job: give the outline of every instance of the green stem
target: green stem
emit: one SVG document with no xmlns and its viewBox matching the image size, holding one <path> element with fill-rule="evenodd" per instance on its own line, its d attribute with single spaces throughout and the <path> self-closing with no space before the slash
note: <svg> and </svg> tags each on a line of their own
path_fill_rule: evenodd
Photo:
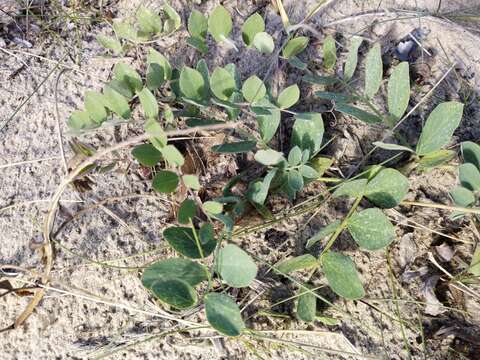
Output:
<svg viewBox="0 0 480 360">
<path fill-rule="evenodd" d="M 359 205 L 363 197 L 363 194 L 362 196 L 358 196 L 350 209 L 348 213 L 334 233 L 332 235 L 329 240 L 327 244 L 320 255 L 320 258 L 329 250 L 335 241 L 342 231 L 346 228 L 348 220 L 352 216 L 356 209 Z"/>
<path fill-rule="evenodd" d="M 191 217 L 189 220 L 192 230 L 196 244 L 197 247 L 199 251 L 201 258 L 204 258 L 204 254 L 203 250 L 201 246 L 200 240 L 197 233 L 192 221 Z"/>
</svg>

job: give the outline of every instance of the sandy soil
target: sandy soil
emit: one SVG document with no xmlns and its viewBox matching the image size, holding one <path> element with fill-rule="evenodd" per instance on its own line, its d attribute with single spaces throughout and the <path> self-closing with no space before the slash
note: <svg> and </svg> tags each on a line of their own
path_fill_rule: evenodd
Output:
<svg viewBox="0 0 480 360">
<path fill-rule="evenodd" d="M 160 309 L 140 285 L 138 268 L 152 259 L 172 255 L 161 238 L 161 232 L 169 220 L 169 200 L 151 193 L 149 185 L 126 152 L 118 155 L 119 163 L 113 172 L 92 176 L 94 190 L 79 194 L 71 188 L 64 194 L 56 225 L 64 225 L 58 233 L 51 289 L 24 327 L 0 334 L 0 359 L 69 359 L 92 358 L 102 352 L 177 326 L 158 317 Z M 12 19 L 0 12 L 4 39 L 0 38 L 0 223 L 0 263 L 34 268 L 40 264 L 35 244 L 41 241 L 41 229 L 50 197 L 65 175 L 58 132 L 60 126 L 67 159 L 73 158 L 65 123 L 69 114 L 83 103 L 83 92 L 88 89 L 99 90 L 117 61 L 127 61 L 139 67 L 141 56 L 120 59 L 105 57 L 93 37 L 108 30 L 104 24 L 80 25 L 62 23 L 51 35 L 31 27 L 28 39 L 34 47 L 13 43 L 7 35 L 12 33 Z M 383 52 L 391 51 L 397 42 L 419 25 L 431 31 L 424 44 L 436 56 L 424 59 L 429 65 L 429 77 L 419 86 L 415 103 L 425 94 L 449 67 L 449 61 L 458 61 L 458 72 L 468 85 L 464 85 L 452 74 L 402 130 L 408 139 L 415 138 L 426 114 L 442 99 L 462 99 L 458 94 L 473 91 L 473 100 L 466 106 L 466 115 L 453 141 L 480 140 L 480 114 L 478 100 L 480 84 L 480 30 L 470 23 L 461 25 L 450 20 L 431 17 L 400 16 L 400 11 L 437 10 L 438 0 L 372 1 L 331 1 L 312 19 L 311 26 L 318 31 L 346 36 L 358 32 L 372 41 L 381 40 Z M 277 334 L 283 338 L 346 352 L 356 352 L 377 358 L 406 359 L 400 326 L 387 316 L 395 316 L 396 307 L 391 301 L 371 301 L 383 314 L 363 302 L 346 302 L 325 292 L 345 314 L 330 308 L 324 314 L 338 319 L 338 325 L 326 326 L 320 322 L 308 327 L 295 321 L 260 318 L 249 324 L 260 329 L 280 330 L 285 329 L 318 330 L 310 333 Z M 468 262 L 472 252 L 473 235 L 467 223 L 449 221 L 447 212 L 401 208 L 388 214 L 398 221 L 397 240 L 390 250 L 400 298 L 421 301 L 422 277 L 401 280 L 406 272 L 426 268 L 429 275 L 437 274 L 426 256 L 438 245 L 446 242 L 457 254 L 447 267 Z M 432 316 L 424 313 L 424 307 L 406 302 L 398 303 L 403 320 L 423 324 L 427 355 L 433 359 L 447 359 L 448 347 L 474 346 L 468 340 L 476 330 L 478 347 L 479 303 L 461 293 L 455 295 L 462 300 L 449 299 L 448 303 L 470 313 L 464 316 L 454 311 Z M 171 336 L 147 342 L 114 354 L 111 359 L 233 359 L 256 358 L 255 354 L 239 341 L 226 339 L 204 339 L 205 332 Z M 310 219 L 310 215 L 294 218 L 242 239 L 240 243 L 273 263 L 291 254 L 302 254 L 308 237 L 330 221 L 345 213 L 349 203 L 338 202 Z M 354 120 L 343 118 L 334 125 L 326 120 L 329 136 L 338 136 L 325 152 L 335 157 L 338 167 L 346 172 L 383 132 L 382 128 L 370 128 Z M 360 269 L 369 299 L 392 297 L 384 253 L 364 253 L 355 248 L 346 234 L 335 245 L 352 256 Z M 454 167 L 444 167 L 425 174 L 413 175 L 409 199 L 449 203 L 447 192 L 456 182 Z M 244 78 L 253 73 L 266 74 L 269 62 L 254 51 L 243 57 L 229 49 L 214 46 L 207 57 L 210 66 L 235 62 Z M 275 284 L 283 286 L 263 294 L 245 313 L 293 293 L 292 285 L 261 270 L 258 284 L 237 296 L 246 302 Z M 105 147 L 142 131 L 140 125 L 128 124 L 101 130 L 81 137 L 81 141 L 97 148 Z M 154 46 L 169 54 L 173 63 L 193 63 L 195 51 L 178 46 L 187 34 L 183 29 L 173 38 L 160 41 Z M 273 345 L 254 343 L 264 358 L 349 358 L 338 354 L 328 355 L 318 349 L 312 355 Z M 9 326 L 28 301 L 30 296 L 0 298 L 0 329 Z M 227 6 L 235 16 L 234 40 L 239 41 L 239 26 L 255 6 L 245 1 L 227 1 Z M 407 328 L 405 336 L 413 348 L 412 359 L 423 358 L 420 333 Z M 316 1 L 284 1 L 294 20 Z M 140 0 L 121 1 L 113 5 L 118 17 L 130 16 Z M 269 33 L 281 32 L 280 18 L 269 9 L 263 9 Z M 429 228 L 438 230 L 462 241 L 450 240 L 420 228 L 405 226 L 404 217 Z M 472 1 L 443 1 L 442 10 L 455 10 L 474 5 Z M 279 85 L 297 80 L 299 74 L 273 74 Z M 188 6 L 184 2 L 173 2 L 184 19 L 189 15 Z M 308 51 L 310 56 L 321 57 L 320 46 L 311 45 Z M 317 193 L 319 187 L 309 187 L 301 198 Z M 456 328 L 443 336 L 437 333 L 450 325 Z M 201 312 L 188 317 L 193 321 L 203 321 Z M 307 101 L 305 107 L 312 111 L 318 104 Z M 211 9 L 219 1 L 209 1 L 203 8 Z M 8 0 L 1 0 L 9 9 L 17 6 Z M 91 261 L 110 261 L 110 268 Z M 223 173 L 226 169 L 211 167 L 212 173 Z M 280 201 L 271 204 L 275 209 L 286 204 Z M 201 180 L 211 181 L 211 174 Z M 81 55 L 80 64 L 73 62 Z M 63 65 L 54 68 L 60 59 Z M 288 306 L 281 311 L 292 312 Z"/>
</svg>

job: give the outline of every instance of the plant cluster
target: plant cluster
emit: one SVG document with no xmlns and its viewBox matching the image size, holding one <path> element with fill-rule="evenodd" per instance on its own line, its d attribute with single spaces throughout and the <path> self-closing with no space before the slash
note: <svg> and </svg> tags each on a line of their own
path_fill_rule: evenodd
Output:
<svg viewBox="0 0 480 360">
<path fill-rule="evenodd" d="M 68 123 L 71 131 L 78 134 L 110 122 L 126 121 L 131 117 L 132 109 L 139 105 L 145 118 L 144 127 L 150 142 L 134 147 L 132 155 L 141 165 L 156 169 L 151 185 L 156 192 L 173 194 L 182 182 L 192 195 L 180 204 L 177 217 L 178 225 L 165 228 L 162 236 L 181 257 L 161 260 L 148 267 L 142 274 L 142 283 L 159 300 L 175 309 L 191 308 L 202 302 L 205 306 L 206 317 L 213 328 L 228 336 L 236 336 L 247 330 L 239 309 L 231 295 L 215 292 L 216 279 L 233 288 L 248 287 L 257 275 L 256 257 L 230 242 L 235 221 L 243 215 L 247 205 L 252 205 L 261 215 L 269 216 L 265 203 L 270 193 L 283 194 L 292 201 L 309 182 L 318 181 L 333 162 L 320 154 L 325 139 L 322 113 L 293 111 L 301 96 L 299 85 L 293 84 L 283 89 L 278 95 L 272 94 L 269 86 L 256 75 L 241 79 L 234 64 L 209 69 L 205 60 L 200 59 L 194 68 L 186 65 L 174 69 L 166 57 L 154 49 L 149 47 L 146 58 L 147 69 L 144 78 L 128 64 L 119 63 L 115 66 L 113 79 L 105 85 L 101 93 L 89 91 L 85 94 L 85 109 L 73 112 Z M 267 55 L 278 56 L 304 73 L 303 81 L 323 87 L 314 95 L 332 103 L 332 111 L 352 116 L 368 124 L 383 123 L 395 136 L 398 125 L 405 119 L 411 93 L 408 62 L 402 62 L 394 67 L 387 84 L 387 111 L 379 110 L 373 101 L 383 82 L 383 67 L 380 44 L 372 45 L 366 55 L 363 93 L 358 92 L 351 83 L 357 68 L 359 48 L 365 40 L 357 36 L 351 38 L 342 77 L 330 75 L 338 60 L 335 37 L 328 36 L 324 39 L 323 52 L 324 75 L 313 73 L 299 55 L 308 47 L 309 38 L 290 30 L 287 40 L 279 46 L 266 31 L 263 18 L 256 12 L 246 20 L 241 28 L 244 45 Z M 344 231 L 348 231 L 361 250 L 374 251 L 387 247 L 395 238 L 395 228 L 382 210 L 400 205 L 409 190 L 409 179 L 397 169 L 375 165 L 330 188 L 333 197 L 347 197 L 355 200 L 347 215 L 331 223 L 308 240 L 307 250 L 320 241 L 327 240 L 318 258 L 309 253 L 284 260 L 272 268 L 284 277 L 298 270 L 311 269 L 310 276 L 320 269 L 334 293 L 348 299 L 361 299 L 365 293 L 353 260 L 345 254 L 330 250 L 336 239 Z M 202 187 L 197 176 L 181 172 L 185 160 L 181 152 L 169 142 L 164 129 L 175 127 L 178 119 L 185 120 L 186 126 L 194 127 L 238 121 L 241 113 L 256 117 L 258 134 L 238 132 L 238 140 L 215 145 L 211 152 L 236 154 L 252 152 L 257 163 L 265 168 L 265 176 L 249 183 L 248 190 L 242 195 L 232 189 L 241 176 L 233 177 L 224 188 L 222 196 L 200 203 L 193 194 Z M 411 162 L 423 170 L 452 159 L 456 152 L 445 149 L 461 120 L 464 105 L 456 102 L 446 102 L 438 105 L 428 116 L 415 148 L 404 142 L 400 145 L 374 142 L 376 148 L 412 153 Z M 135 24 L 119 20 L 113 23 L 114 37 L 98 36 L 100 43 L 115 54 L 125 53 L 132 45 L 144 42 L 155 36 L 171 33 L 181 26 L 180 18 L 173 8 L 165 4 L 161 16 L 143 7 L 138 10 Z M 218 43 L 238 48 L 230 37 L 233 25 L 231 16 L 223 6 L 217 6 L 208 17 L 197 10 L 191 11 L 187 26 L 190 36 L 186 42 L 202 55 L 208 52 L 208 35 Z M 452 198 L 461 206 L 475 206 L 480 188 L 480 146 L 465 142 L 462 147 L 466 163 L 459 168 L 462 187 L 452 190 Z M 300 284 L 297 306 L 298 317 L 307 323 L 315 319 L 317 297 L 310 282 Z M 288 151 L 284 153 L 270 146 L 282 120 L 282 115 L 293 117 L 293 128 Z M 223 111 L 224 119 L 211 119 L 211 108 Z M 224 227 L 214 226 L 219 221 Z"/>
</svg>

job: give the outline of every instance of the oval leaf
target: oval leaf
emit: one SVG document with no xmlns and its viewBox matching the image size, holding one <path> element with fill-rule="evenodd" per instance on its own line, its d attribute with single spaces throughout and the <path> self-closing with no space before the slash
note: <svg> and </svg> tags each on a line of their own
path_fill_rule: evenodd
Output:
<svg viewBox="0 0 480 360">
<path fill-rule="evenodd" d="M 320 150 L 322 143 L 324 132 L 324 126 L 321 114 L 317 113 L 302 113 L 295 116 L 295 122 L 293 126 L 291 141 L 291 146 L 299 146 L 303 150 L 310 150 L 310 156 L 314 156 Z"/>
<path fill-rule="evenodd" d="M 193 231 L 190 227 L 171 227 L 163 230 L 163 236 L 174 249 L 184 256 L 195 259 L 202 258 L 202 255 L 199 250 Z M 216 247 L 216 242 L 213 236 L 203 237 L 203 241 L 199 241 L 203 254 L 203 257 L 210 255 Z"/>
<path fill-rule="evenodd" d="M 348 81 L 352 78 L 357 66 L 358 60 L 358 50 L 364 39 L 358 36 L 354 36 L 351 40 L 348 49 L 348 53 L 344 68 L 344 80 Z"/>
<path fill-rule="evenodd" d="M 285 109 L 289 108 L 297 103 L 299 99 L 300 95 L 300 91 L 298 85 L 295 84 L 288 87 L 281 92 L 278 97 L 277 102 L 279 106 L 281 109 Z"/>
<path fill-rule="evenodd" d="M 246 80 L 243 84 L 242 89 L 242 95 L 248 102 L 252 103 L 261 100 L 266 94 L 266 88 L 262 80 L 255 75 L 253 75 Z"/>
<path fill-rule="evenodd" d="M 196 202 L 190 199 L 185 199 L 182 203 L 179 208 L 178 213 L 178 222 L 181 224 L 189 224 L 195 217 L 197 212 L 197 208 L 195 203 Z"/>
<path fill-rule="evenodd" d="M 396 66 L 391 75 L 388 82 L 388 107 L 390 114 L 395 118 L 395 122 L 401 119 L 406 110 L 408 106 L 410 95 L 410 87 L 409 66 L 408 62 L 402 62 Z"/>
<path fill-rule="evenodd" d="M 303 254 L 305 255 L 298 256 L 288 259 L 282 261 L 274 265 L 276 270 L 283 274 L 288 274 L 292 272 L 307 269 L 309 269 L 318 265 L 317 259 L 310 254 Z"/>
<path fill-rule="evenodd" d="M 287 43 L 283 49 L 283 58 L 284 56 L 287 60 L 288 59 L 297 55 L 300 53 L 308 46 L 309 40 L 307 37 L 297 37 L 292 39 Z"/>
<path fill-rule="evenodd" d="M 137 92 L 140 102 L 144 111 L 145 117 L 148 119 L 153 119 L 157 118 L 159 110 L 158 104 L 156 99 L 149 89 L 148 88 L 144 88 L 139 92 Z"/>
<path fill-rule="evenodd" d="M 254 141 L 239 141 L 241 142 L 230 143 L 226 143 L 219 145 L 215 145 L 211 148 L 213 152 L 220 153 L 243 153 L 247 152 L 251 150 L 256 146 L 256 142 Z"/>
<path fill-rule="evenodd" d="M 137 161 L 143 166 L 152 167 L 159 163 L 162 158 L 161 153 L 151 144 L 142 144 L 137 146 L 132 150 L 132 154 Z"/>
<path fill-rule="evenodd" d="M 205 38 L 207 34 L 208 26 L 208 21 L 204 14 L 194 8 L 189 16 L 188 23 L 187 27 L 190 34 L 194 37 Z"/>
<path fill-rule="evenodd" d="M 347 224 L 348 229 L 353 238 L 361 248 L 368 250 L 377 250 L 386 247 L 394 240 L 395 236 L 394 227 L 389 220 L 379 208 L 371 208 L 356 213 L 349 218 Z"/>
<path fill-rule="evenodd" d="M 255 35 L 253 42 L 253 44 L 257 50 L 258 50 L 262 53 L 266 54 L 270 54 L 274 51 L 275 45 L 272 36 L 265 32 L 260 32 Z"/>
<path fill-rule="evenodd" d="M 335 65 L 337 57 L 336 56 L 336 45 L 335 40 L 332 35 L 328 35 L 325 39 L 323 46 L 323 62 L 325 69 L 332 69 Z"/>
<path fill-rule="evenodd" d="M 237 288 L 246 287 L 250 285 L 257 275 L 257 266 L 249 255 L 239 247 L 233 244 L 228 244 L 220 250 L 216 259 L 216 270 L 224 281 L 230 286 Z"/>
<path fill-rule="evenodd" d="M 142 277 L 142 284 L 149 290 L 156 281 L 169 278 L 176 278 L 184 281 L 191 286 L 194 286 L 208 279 L 208 270 L 202 265 L 190 260 L 181 258 L 169 258 L 171 259 L 160 260 L 148 266 L 144 271 Z"/>
<path fill-rule="evenodd" d="M 462 153 L 464 160 L 465 163 L 470 163 L 474 164 L 480 171 L 480 147 L 478 144 L 468 141 L 467 142 L 463 142 L 461 145 Z"/>
<path fill-rule="evenodd" d="M 352 106 L 342 103 L 336 103 L 335 108 L 338 111 L 352 116 L 366 123 L 377 123 L 382 122 L 382 119 L 376 115 L 370 113 L 356 107 Z"/>
<path fill-rule="evenodd" d="M 252 14 L 245 22 L 242 27 L 242 38 L 244 42 L 247 46 L 251 46 L 254 42 L 255 36 L 259 33 L 264 32 L 265 28 L 265 23 L 261 15 L 257 13 Z"/>
<path fill-rule="evenodd" d="M 269 166 L 278 164 L 283 158 L 283 154 L 279 152 L 272 149 L 269 149 L 265 150 L 260 150 L 256 153 L 254 157 L 256 161 L 264 165 Z"/>
<path fill-rule="evenodd" d="M 380 87 L 383 75 L 383 64 L 381 56 L 381 49 L 380 44 L 377 43 L 370 49 L 366 56 L 365 63 L 365 88 L 364 92 L 366 97 L 371 98 L 377 93 Z"/>
<path fill-rule="evenodd" d="M 186 309 L 194 306 L 197 302 L 197 295 L 194 289 L 186 282 L 177 278 L 167 278 L 155 281 L 151 287 L 152 293 L 160 300 L 178 309 Z"/>
<path fill-rule="evenodd" d="M 210 16 L 208 20 L 208 29 L 214 38 L 216 42 L 221 42 L 225 40 L 230 34 L 232 30 L 232 19 L 228 11 L 222 5 L 218 5 L 213 11 Z"/>
<path fill-rule="evenodd" d="M 307 290 L 302 287 L 299 291 L 301 295 L 298 297 L 297 304 L 297 308 L 296 310 L 298 318 L 308 323 L 313 322 L 316 317 L 316 303 L 317 297 L 311 292 L 307 292 Z"/>
<path fill-rule="evenodd" d="M 235 89 L 235 80 L 229 71 L 228 71 L 223 68 L 217 67 L 213 72 L 210 79 L 210 87 L 212 91 L 215 96 L 222 100 L 228 100 L 231 95 Z"/>
<path fill-rule="evenodd" d="M 158 172 L 153 179 L 152 185 L 155 190 L 161 193 L 170 193 L 175 191 L 178 185 L 179 181 L 178 175 L 170 171 L 163 170 Z"/>
<path fill-rule="evenodd" d="M 228 336 L 236 336 L 240 335 L 245 326 L 238 306 L 230 296 L 224 294 L 210 293 L 206 295 L 204 300 L 207 319 L 211 326 L 219 332 Z"/>
<path fill-rule="evenodd" d="M 184 96 L 190 99 L 197 101 L 201 101 L 205 98 L 206 89 L 205 85 L 206 85 L 204 78 L 200 72 L 192 68 L 188 67 L 184 67 L 181 72 L 179 82 L 180 89 Z"/>
<path fill-rule="evenodd" d="M 383 208 L 392 208 L 396 206 L 401 202 L 408 192 L 409 186 L 408 180 L 405 176 L 395 169 L 388 168 L 382 170 L 371 180 L 369 182 L 366 188 L 365 196 L 376 205 Z"/>
<path fill-rule="evenodd" d="M 367 179 L 358 179 L 342 183 L 334 192 L 332 197 L 340 197 L 344 196 L 356 198 L 364 194 L 367 183 Z"/>
<path fill-rule="evenodd" d="M 359 299 L 365 296 L 365 293 L 354 263 L 349 257 L 340 253 L 329 251 L 321 257 L 322 268 L 325 275 L 330 286 L 335 293 L 347 299 Z"/>
<path fill-rule="evenodd" d="M 469 163 L 465 163 L 467 164 L 462 164 L 459 168 L 459 176 L 460 182 L 464 187 L 473 191 L 480 191 L 480 172 L 475 165 Z"/>
<path fill-rule="evenodd" d="M 445 102 L 438 105 L 430 114 L 423 129 L 416 147 L 416 153 L 419 155 L 425 155 L 434 151 L 439 150 L 451 140 L 453 133 L 460 123 L 463 112 L 463 104 L 456 102 Z"/>
</svg>

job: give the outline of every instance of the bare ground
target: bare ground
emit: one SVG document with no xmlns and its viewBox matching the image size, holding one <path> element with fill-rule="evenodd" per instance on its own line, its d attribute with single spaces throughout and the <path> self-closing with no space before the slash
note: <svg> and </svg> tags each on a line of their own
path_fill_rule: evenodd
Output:
<svg viewBox="0 0 480 360">
<path fill-rule="evenodd" d="M 140 344 L 112 355 L 114 359 L 149 359 L 274 358 L 347 358 L 346 352 L 356 352 L 376 358 L 407 359 L 406 341 L 413 359 L 462 359 L 478 359 L 480 315 L 479 299 L 453 288 L 439 285 L 434 288 L 438 300 L 453 309 L 434 316 L 426 313 L 422 290 L 427 279 L 441 273 L 429 259 L 430 253 L 450 272 L 469 262 L 476 237 L 468 221 L 450 221 L 446 211 L 401 207 L 387 213 L 397 224 L 397 239 L 390 251 L 392 271 L 396 280 L 391 283 L 385 253 L 365 253 L 356 249 L 348 235 L 341 236 L 336 246 L 353 257 L 359 269 L 368 295 L 365 301 L 347 302 L 326 291 L 319 292 L 337 306 L 322 308 L 324 315 L 338 319 L 337 325 L 325 325 L 320 322 L 307 326 L 295 320 L 290 302 L 274 310 L 293 316 L 289 319 L 256 316 L 248 325 L 258 329 L 275 330 L 278 338 L 319 346 L 302 353 L 278 344 L 254 342 L 254 349 L 237 340 L 202 338 L 206 332 L 173 335 Z M 0 349 L 1 359 L 65 359 L 90 358 L 100 353 L 95 350 L 110 351 L 176 325 L 158 317 L 159 308 L 141 286 L 137 267 L 173 253 L 164 244 L 160 233 L 170 219 L 169 200 L 151 193 L 149 184 L 126 152 L 118 155 L 118 164 L 113 172 L 92 176 L 93 190 L 80 194 L 70 188 L 64 195 L 56 226 L 63 224 L 56 237 L 55 264 L 50 291 L 23 327 L 1 334 Z M 0 13 L 1 36 L 0 41 L 0 203 L 0 263 L 35 268 L 40 264 L 35 246 L 41 239 L 41 228 L 50 197 L 65 174 L 60 151 L 57 121 L 60 126 L 67 159 L 73 156 L 66 132 L 66 121 L 71 111 L 82 105 L 84 90 L 99 90 L 117 61 L 126 61 L 140 67 L 143 53 L 121 59 L 105 57 L 93 37 L 107 31 L 107 27 L 92 17 L 83 24 L 47 20 L 49 31 L 33 19 L 13 18 Z M 397 42 L 415 28 L 421 26 L 431 31 L 423 45 L 435 56 L 424 55 L 420 61 L 428 67 L 418 67 L 419 82 L 411 106 L 422 98 L 455 61 L 459 64 L 433 95 L 405 125 L 402 132 L 413 144 L 426 116 L 436 103 L 451 99 L 468 101 L 464 118 L 452 144 L 480 138 L 479 88 L 480 84 L 479 22 L 454 22 L 447 17 L 415 16 L 419 10 L 437 11 L 438 1 L 329 1 L 312 20 L 311 26 L 320 33 L 336 33 L 339 40 L 357 32 L 373 41 L 380 40 L 386 58 Z M 328 222 L 344 215 L 350 204 L 335 201 L 313 213 L 291 218 L 238 240 L 243 247 L 272 263 L 291 255 L 304 254 L 306 239 Z M 383 134 L 384 128 L 371 128 L 349 118 L 326 118 L 328 137 L 337 136 L 324 152 L 335 158 L 335 166 L 346 174 Z M 457 182 L 454 166 L 446 166 L 427 173 L 412 174 L 409 200 L 449 203 L 448 191 Z M 243 305 L 260 295 L 244 312 L 249 316 L 259 308 L 293 295 L 295 287 L 284 279 L 269 274 L 263 266 L 256 284 L 251 289 L 234 294 Z M 253 51 L 241 56 L 230 49 L 213 45 L 207 59 L 210 66 L 236 62 L 243 79 L 253 73 L 265 75 L 272 62 Z M 133 123 L 84 135 L 80 140 L 97 148 L 105 147 L 142 131 L 138 124 Z M 201 180 L 215 189 L 221 186 L 223 173 L 235 174 L 243 159 L 205 158 L 206 171 Z M 195 63 L 197 55 L 192 49 L 179 46 L 187 34 L 182 30 L 174 37 L 154 44 L 177 64 Z M 28 301 L 30 296 L 8 296 L 0 299 L 0 329 L 9 326 Z M 225 4 L 235 16 L 235 40 L 239 40 L 239 25 L 258 6 L 244 1 L 229 1 Z M 130 16 L 140 1 L 120 1 L 105 7 L 116 17 Z M 281 33 L 281 21 L 269 7 L 260 7 L 270 33 Z M 278 87 L 299 80 L 297 72 L 274 71 L 271 78 Z M 293 18 L 300 19 L 312 1 L 284 1 Z M 442 11 L 452 11 L 478 5 L 470 1 L 447 1 L 442 4 Z M 310 58 L 321 57 L 321 38 L 307 50 Z M 324 186 L 309 186 L 298 201 L 325 190 Z M 455 253 L 449 261 L 441 261 L 439 246 L 447 247 Z M 186 2 L 172 2 L 185 20 L 189 12 Z M 320 105 L 308 96 L 301 110 L 316 110 Z M 275 212 L 291 205 L 277 198 L 270 205 Z M 32 44 L 32 48 L 12 40 L 16 31 Z M 201 312 L 190 317 L 193 322 L 204 320 Z M 335 349 L 344 353 L 326 355 L 324 349 Z M 210 10 L 218 1 L 210 1 L 202 7 Z M 381 152 L 372 161 L 384 160 L 387 154 Z M 4 1 L 14 12 L 19 5 Z M 398 313 L 405 324 L 402 335 Z M 110 261 L 110 267 L 92 262 Z M 292 334 L 278 332 L 290 329 L 298 330 Z M 286 118 L 283 130 L 288 132 L 289 122 Z M 30 21 L 28 33 L 22 21 Z M 401 302 L 394 303 L 394 290 Z M 279 136 L 279 146 L 287 146 Z M 59 59 L 63 65 L 53 69 Z"/>
</svg>

